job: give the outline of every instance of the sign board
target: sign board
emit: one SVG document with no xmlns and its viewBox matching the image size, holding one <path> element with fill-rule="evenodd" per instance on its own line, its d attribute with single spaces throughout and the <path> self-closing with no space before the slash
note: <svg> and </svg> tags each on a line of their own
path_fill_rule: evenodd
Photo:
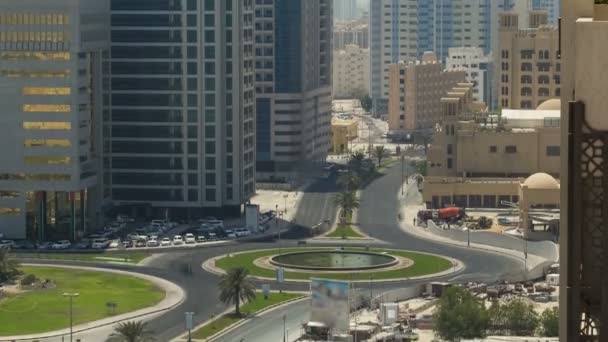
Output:
<svg viewBox="0 0 608 342">
<path fill-rule="evenodd" d="M 310 321 L 319 322 L 325 324 L 336 333 L 349 332 L 350 314 L 349 294 L 350 286 L 349 282 L 342 282 L 323 279 L 311 279 L 310 288 L 311 286 L 311 315 Z"/>
<path fill-rule="evenodd" d="M 254 232 L 258 232 L 259 228 L 259 205 L 251 204 L 245 205 L 246 226 L 250 231 Z"/>
<path fill-rule="evenodd" d="M 276 269 L 276 281 L 279 283 L 283 283 L 284 281 L 284 268 L 280 267 Z"/>
<path fill-rule="evenodd" d="M 194 313 L 192 312 L 187 312 L 185 313 L 186 323 L 186 329 L 188 330 L 192 330 L 193 326 L 193 317 Z"/>
<path fill-rule="evenodd" d="M 269 296 L 270 288 L 270 285 L 268 284 L 263 284 L 262 287 L 262 289 L 263 296 L 266 300 Z"/>
</svg>

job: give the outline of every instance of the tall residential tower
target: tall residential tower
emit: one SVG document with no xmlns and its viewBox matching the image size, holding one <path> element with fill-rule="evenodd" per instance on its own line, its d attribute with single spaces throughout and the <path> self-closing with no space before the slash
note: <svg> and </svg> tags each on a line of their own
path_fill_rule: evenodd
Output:
<svg viewBox="0 0 608 342">
<path fill-rule="evenodd" d="M 98 183 L 101 137 L 101 92 L 102 54 L 108 49 L 109 17 L 109 2 L 102 0 L 3 0 L 0 9 L 0 143 L 2 147 L 2 162 L 0 166 L 0 233 L 4 238 L 45 240 L 60 239 L 78 239 L 87 229 L 87 223 L 95 220 L 95 210 L 99 197 L 96 187 Z"/>
<path fill-rule="evenodd" d="M 332 0 L 268 0 L 255 2 L 255 45 L 257 132 L 257 170 L 259 179 L 276 178 L 292 182 L 298 175 L 312 170 L 325 161 L 330 142 L 332 38 Z"/>
<path fill-rule="evenodd" d="M 111 57 L 109 61 L 109 76 L 104 80 L 110 87 L 104 99 L 107 108 L 104 114 L 104 195 L 115 206 L 120 206 L 137 215 L 168 217 L 197 217 L 211 213 L 219 215 L 238 212 L 241 206 L 255 192 L 255 97 L 254 93 L 253 0 L 160 0 L 150 1 L 128 0 L 112 0 Z"/>
</svg>

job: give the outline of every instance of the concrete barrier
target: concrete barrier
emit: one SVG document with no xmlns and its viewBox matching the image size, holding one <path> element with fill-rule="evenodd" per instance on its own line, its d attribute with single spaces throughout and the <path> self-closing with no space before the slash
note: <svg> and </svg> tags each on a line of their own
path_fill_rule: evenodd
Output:
<svg viewBox="0 0 608 342">
<path fill-rule="evenodd" d="M 381 303 L 401 302 L 404 301 L 421 296 L 425 289 L 425 285 L 416 285 L 414 286 L 404 287 L 388 291 L 374 297 L 372 303 L 373 308 L 377 307 Z"/>
</svg>

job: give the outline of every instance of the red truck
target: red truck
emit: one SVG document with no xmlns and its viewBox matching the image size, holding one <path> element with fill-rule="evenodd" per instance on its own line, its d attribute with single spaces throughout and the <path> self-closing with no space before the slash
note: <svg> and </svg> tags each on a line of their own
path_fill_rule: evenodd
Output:
<svg viewBox="0 0 608 342">
<path fill-rule="evenodd" d="M 454 221 L 462 219 L 467 216 L 466 215 L 464 208 L 456 207 L 449 207 L 436 210 L 420 210 L 417 215 L 419 222 L 425 222 L 432 219 L 436 220 L 445 221 Z"/>
</svg>

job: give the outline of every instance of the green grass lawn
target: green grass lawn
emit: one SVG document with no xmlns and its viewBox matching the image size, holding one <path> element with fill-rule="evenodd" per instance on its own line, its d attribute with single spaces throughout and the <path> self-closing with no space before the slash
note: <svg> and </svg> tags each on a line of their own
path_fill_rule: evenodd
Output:
<svg viewBox="0 0 608 342">
<path fill-rule="evenodd" d="M 298 298 L 303 296 L 302 294 L 286 293 L 270 293 L 269 298 L 265 300 L 261 292 L 257 292 L 256 299 L 241 306 L 241 311 L 244 317 L 249 316 L 270 306 Z M 239 317 L 231 313 L 222 316 L 213 322 L 204 326 L 198 330 L 193 332 L 192 337 L 196 339 L 202 339 L 207 338 L 217 333 L 227 327 L 243 319 L 243 317 Z"/>
<path fill-rule="evenodd" d="M 371 251 L 381 253 L 385 252 L 392 255 L 405 257 L 414 261 L 414 265 L 408 268 L 397 270 L 383 270 L 359 272 L 355 271 L 346 273 L 285 272 L 285 279 L 308 279 L 312 277 L 345 280 L 368 280 L 372 275 L 374 279 L 385 279 L 404 278 L 436 273 L 447 270 L 452 267 L 452 263 L 447 259 L 435 256 L 407 251 L 384 249 L 371 249 Z M 279 254 L 278 249 L 271 250 L 256 251 L 239 254 L 234 254 L 230 257 L 226 257 L 216 260 L 216 266 L 224 270 L 226 270 L 237 267 L 244 267 L 248 269 L 251 275 L 270 278 L 275 278 L 275 271 L 270 269 L 259 267 L 253 264 L 254 260 L 261 257 Z M 291 248 L 287 249 L 282 249 L 283 252 L 325 250 L 333 250 L 333 248 Z M 361 248 L 347 248 L 347 250 L 365 250 Z"/>
<path fill-rule="evenodd" d="M 35 267 L 22 267 L 21 270 L 26 274 L 33 274 L 42 279 L 50 279 L 56 284 L 54 288 L 21 293 L 0 300 L 0 336 L 40 333 L 69 327 L 69 299 L 61 295 L 67 292 L 71 293 L 78 292 L 80 296 L 73 299 L 74 325 L 92 321 L 132 311 L 154 305 L 164 299 L 165 293 L 150 282 L 135 277 L 120 275 L 113 273 L 86 271 L 71 269 Z M 109 301 L 117 304 L 115 312 L 109 313 L 106 305 Z"/>
<path fill-rule="evenodd" d="M 118 262 L 137 263 L 151 255 L 150 253 L 140 252 L 118 252 L 106 253 L 102 252 L 98 253 L 23 253 L 19 252 L 14 254 L 18 258 L 23 258 L 47 260 L 67 260 L 76 261 L 99 262 Z"/>
<path fill-rule="evenodd" d="M 345 230 L 344 230 L 343 226 L 339 226 L 332 232 L 324 236 L 327 237 L 338 238 L 342 238 L 342 235 L 344 231 L 344 235 L 347 239 L 350 238 L 362 238 L 366 237 L 366 236 L 354 230 L 350 224 L 347 224 Z"/>
</svg>

